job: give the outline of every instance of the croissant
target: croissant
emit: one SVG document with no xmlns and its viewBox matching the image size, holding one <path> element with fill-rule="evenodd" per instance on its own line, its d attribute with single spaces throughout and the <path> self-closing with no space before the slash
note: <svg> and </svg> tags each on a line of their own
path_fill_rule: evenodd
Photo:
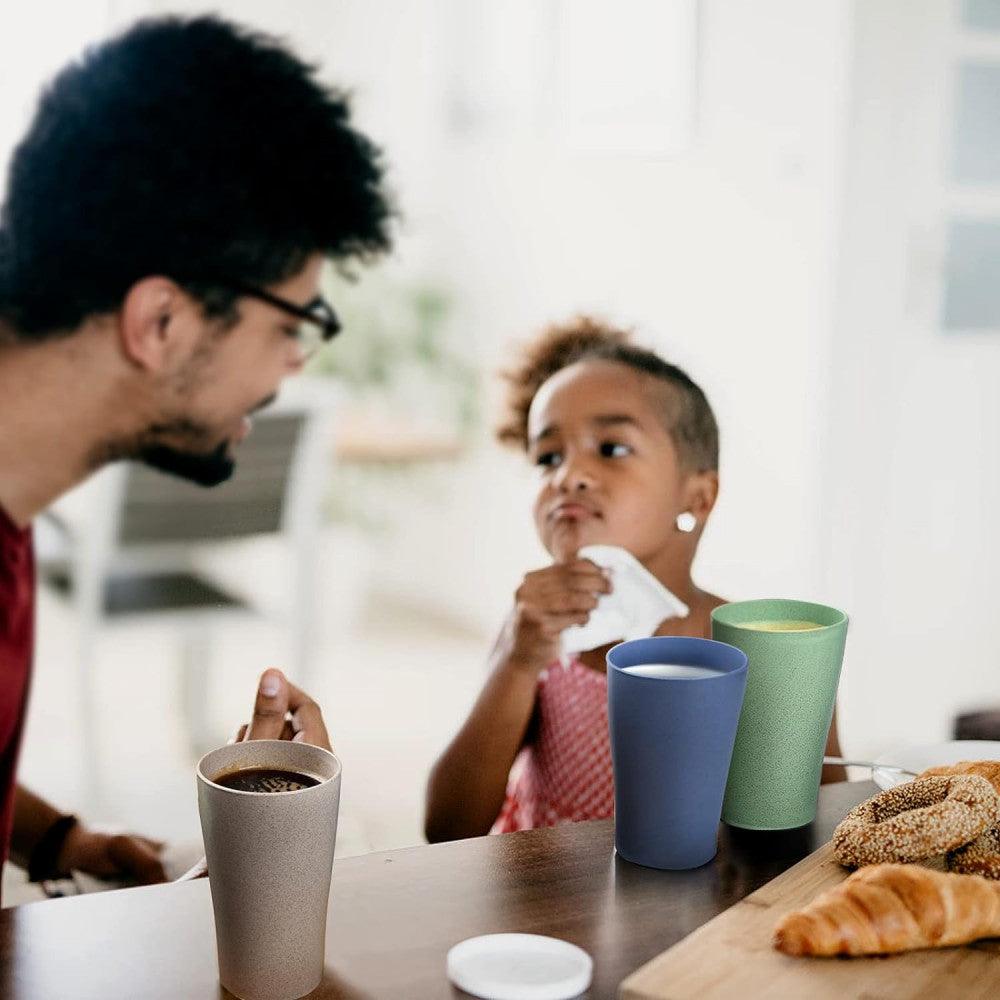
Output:
<svg viewBox="0 0 1000 1000">
<path fill-rule="evenodd" d="M 775 927 L 774 946 L 785 954 L 821 956 L 883 954 L 926 948 L 964 944 L 981 938 L 1000 936 L 1000 884 L 977 876 L 940 873 L 917 865 L 883 864 L 862 868 L 835 887 L 824 892 L 803 909 L 787 914 Z"/>
</svg>

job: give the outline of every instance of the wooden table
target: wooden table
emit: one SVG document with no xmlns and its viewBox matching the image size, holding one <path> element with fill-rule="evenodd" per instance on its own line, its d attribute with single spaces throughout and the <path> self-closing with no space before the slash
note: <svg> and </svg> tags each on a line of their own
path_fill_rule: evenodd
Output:
<svg viewBox="0 0 1000 1000">
<path fill-rule="evenodd" d="M 868 782 L 826 786 L 821 790 L 819 816 L 813 826 L 780 835 L 722 829 L 719 855 L 711 864 L 690 872 L 660 872 L 634 866 L 614 856 L 612 822 L 598 822 L 370 855 L 335 862 L 327 944 L 327 975 L 311 1000 L 370 997 L 415 1000 L 463 997 L 445 979 L 445 955 L 450 946 L 467 937 L 490 932 L 521 931 L 555 935 L 580 945 L 595 958 L 595 977 L 589 998 L 612 998 L 622 978 L 828 840 L 834 827 L 848 809 L 876 791 Z M 7 1000 L 218 1000 L 229 996 L 218 984 L 209 883 L 203 880 L 24 905 L 0 912 L 0 996 Z"/>
</svg>

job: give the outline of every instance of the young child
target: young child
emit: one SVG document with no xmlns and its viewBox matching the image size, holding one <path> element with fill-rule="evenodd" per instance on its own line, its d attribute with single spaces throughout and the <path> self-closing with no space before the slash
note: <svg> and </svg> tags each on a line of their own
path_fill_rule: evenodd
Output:
<svg viewBox="0 0 1000 1000">
<path fill-rule="evenodd" d="M 580 654 L 560 665 L 560 636 L 567 627 L 586 623 L 600 596 L 612 589 L 612 581 L 595 563 L 576 557 L 580 548 L 596 543 L 623 547 L 689 607 L 688 617 L 664 620 L 655 634 L 710 637 L 710 612 L 725 600 L 698 587 L 690 575 L 697 546 L 718 494 L 718 428 L 705 394 L 684 372 L 649 351 L 630 345 L 627 333 L 584 318 L 548 330 L 526 350 L 520 366 L 509 374 L 508 414 L 498 439 L 523 449 L 539 473 L 534 510 L 535 528 L 554 563 L 525 575 L 492 654 L 490 677 L 466 721 L 433 769 L 428 788 L 425 834 L 431 842 L 612 816 L 614 801 L 607 719 L 606 646 Z M 835 724 L 831 728 L 828 752 L 838 753 Z"/>
</svg>

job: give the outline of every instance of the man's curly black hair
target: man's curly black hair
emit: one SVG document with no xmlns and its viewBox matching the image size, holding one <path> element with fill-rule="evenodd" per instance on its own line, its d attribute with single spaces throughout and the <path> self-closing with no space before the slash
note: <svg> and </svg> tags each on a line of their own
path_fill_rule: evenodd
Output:
<svg viewBox="0 0 1000 1000">
<path fill-rule="evenodd" d="M 389 248 L 392 210 L 384 190 L 381 152 L 351 125 L 347 96 L 317 82 L 314 71 L 272 38 L 209 16 L 190 19 L 171 17 L 141 21 L 118 37 L 94 47 L 59 73 L 42 95 L 33 122 L 13 155 L 0 222 L 0 316 L 23 341 L 70 331 L 88 317 L 117 309 L 132 283 L 151 274 L 174 278 L 192 291 L 213 315 L 231 312 L 234 297 L 224 289 L 226 279 L 259 286 L 277 283 L 299 272 L 310 254 L 321 252 L 337 262 L 369 258 Z"/>
</svg>

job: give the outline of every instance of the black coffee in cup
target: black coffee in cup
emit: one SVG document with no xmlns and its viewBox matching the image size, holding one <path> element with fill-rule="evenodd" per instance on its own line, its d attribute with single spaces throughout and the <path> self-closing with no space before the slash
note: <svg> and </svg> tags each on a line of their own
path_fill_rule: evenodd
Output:
<svg viewBox="0 0 1000 1000">
<path fill-rule="evenodd" d="M 265 793 L 295 791 L 319 785 L 319 780 L 309 775 L 293 771 L 269 768 L 246 768 L 219 775 L 213 779 L 216 784 L 238 791 Z"/>
</svg>

